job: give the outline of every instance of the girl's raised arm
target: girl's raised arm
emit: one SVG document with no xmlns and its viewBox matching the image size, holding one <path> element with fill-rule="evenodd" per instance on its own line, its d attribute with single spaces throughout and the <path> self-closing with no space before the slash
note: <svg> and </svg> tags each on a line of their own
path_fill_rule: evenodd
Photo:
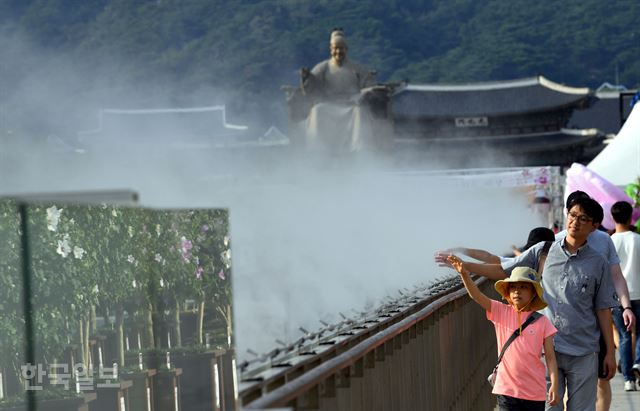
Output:
<svg viewBox="0 0 640 411">
<path fill-rule="evenodd" d="M 468 270 L 464 266 L 464 262 L 454 255 L 450 255 L 447 260 L 460 275 L 470 297 L 484 309 L 489 312 L 491 311 L 491 299 L 482 292 L 471 278 Z"/>
</svg>

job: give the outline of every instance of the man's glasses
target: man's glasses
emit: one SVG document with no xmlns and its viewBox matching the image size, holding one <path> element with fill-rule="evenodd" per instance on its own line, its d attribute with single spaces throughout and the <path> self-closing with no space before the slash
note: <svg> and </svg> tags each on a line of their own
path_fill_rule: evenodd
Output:
<svg viewBox="0 0 640 411">
<path fill-rule="evenodd" d="M 575 220 L 577 219 L 580 223 L 584 224 L 593 221 L 593 219 L 583 214 L 581 215 L 574 213 L 570 212 L 569 214 L 568 212 L 568 219 L 571 220 Z"/>
</svg>

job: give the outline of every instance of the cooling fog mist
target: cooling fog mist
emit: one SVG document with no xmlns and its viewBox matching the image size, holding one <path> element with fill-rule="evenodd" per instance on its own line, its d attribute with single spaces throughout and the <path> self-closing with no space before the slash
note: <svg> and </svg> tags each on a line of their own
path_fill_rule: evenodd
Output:
<svg viewBox="0 0 640 411">
<path fill-rule="evenodd" d="M 398 290 L 429 282 L 454 272 L 434 265 L 432 256 L 436 250 L 457 246 L 481 248 L 497 253 L 507 253 L 512 244 L 523 245 L 529 229 L 540 224 L 528 208 L 524 194 L 506 189 L 463 187 L 454 180 L 431 177 L 427 172 L 406 173 L 372 162 L 356 165 L 357 159 L 342 158 L 350 167 L 317 167 L 310 169 L 294 162 L 273 167 L 272 173 L 218 174 L 220 170 L 255 170 L 256 159 L 252 156 L 224 165 L 218 153 L 215 166 L 208 163 L 209 154 L 173 151 L 145 158 L 144 153 L 133 150 L 116 155 L 66 154 L 67 160 L 48 161 L 53 157 L 32 146 L 16 161 L 14 188 L 23 192 L 109 188 L 129 188 L 139 192 L 142 206 L 163 208 L 224 207 L 229 209 L 232 244 L 235 338 L 240 359 L 247 357 L 247 348 L 257 352 L 266 352 L 277 346 L 276 339 L 291 343 L 302 335 L 299 326 L 311 330 L 321 327 L 320 320 L 330 323 L 340 320 L 339 312 L 348 316 L 376 305 L 387 295 L 398 296 Z"/>
<path fill-rule="evenodd" d="M 21 112 L 46 131 L 46 124 L 64 124 L 67 130 L 81 130 L 97 126 L 97 111 L 108 103 L 110 108 L 174 108 L 169 98 L 153 99 L 153 107 L 143 106 L 134 86 L 130 96 L 121 92 L 117 101 L 108 89 L 92 84 L 78 84 L 73 66 L 57 59 L 56 69 L 24 82 L 24 86 L 3 100 L 1 123 L 3 130 L 0 169 L 0 194 L 111 189 L 130 189 L 139 192 L 141 205 L 162 208 L 224 207 L 230 209 L 234 298 L 235 334 L 239 358 L 247 357 L 247 349 L 262 353 L 276 346 L 275 339 L 292 342 L 301 335 L 298 326 L 311 330 L 321 327 L 320 320 L 330 322 L 377 304 L 387 295 L 397 296 L 398 290 L 431 281 L 454 272 L 434 265 L 432 257 L 436 250 L 461 245 L 502 253 L 508 252 L 512 244 L 523 245 L 529 230 L 540 223 L 528 209 L 524 194 L 508 190 L 463 186 L 449 179 L 437 179 L 386 158 L 356 156 L 334 159 L 301 157 L 287 148 L 228 150 L 212 147 L 206 139 L 197 145 L 181 144 L 179 127 L 175 128 L 176 138 L 155 143 L 146 135 L 144 145 L 134 140 L 84 142 L 79 151 L 75 133 L 53 136 L 46 132 L 20 135 L 6 126 Z M 203 105 L 223 103 L 223 92 L 217 90 L 209 102 L 193 99 Z M 420 169 L 443 168 L 447 164 L 421 164 Z M 60 72 L 65 82 L 55 82 Z M 257 138 L 265 130 L 255 129 Z M 43 62 L 35 56 L 27 60 Z M 284 99 L 269 104 L 284 104 Z"/>
<path fill-rule="evenodd" d="M 527 209 L 523 199 L 509 191 L 448 187 L 446 182 L 423 177 L 369 172 L 351 175 L 317 175 L 315 179 L 302 184 L 286 186 L 265 186 L 242 194 L 231 202 L 231 222 L 234 241 L 234 251 L 237 339 L 240 356 L 247 347 L 259 352 L 274 347 L 275 338 L 290 342 L 302 336 L 299 326 L 312 330 L 321 326 L 320 320 L 327 322 L 340 321 L 339 311 L 353 317 L 353 311 L 377 305 L 385 295 L 398 296 L 398 290 L 434 280 L 445 275 L 453 275 L 453 271 L 436 267 L 431 258 L 436 250 L 460 245 L 487 249 L 497 253 L 507 253 L 511 244 L 523 244 L 530 228 L 539 224 Z"/>
</svg>

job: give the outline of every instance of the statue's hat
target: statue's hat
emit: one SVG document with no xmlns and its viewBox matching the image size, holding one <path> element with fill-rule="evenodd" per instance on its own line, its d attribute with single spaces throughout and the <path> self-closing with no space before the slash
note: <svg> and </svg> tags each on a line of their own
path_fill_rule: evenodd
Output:
<svg viewBox="0 0 640 411">
<path fill-rule="evenodd" d="M 342 28 L 334 28 L 331 33 L 330 39 L 330 43 L 333 44 L 342 43 L 346 45 L 346 38 L 344 34 L 344 32 Z"/>
</svg>

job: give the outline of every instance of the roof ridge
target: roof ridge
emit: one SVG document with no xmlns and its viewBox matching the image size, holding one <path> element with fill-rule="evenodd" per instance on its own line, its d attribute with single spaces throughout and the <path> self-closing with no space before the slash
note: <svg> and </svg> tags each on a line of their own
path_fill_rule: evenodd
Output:
<svg viewBox="0 0 640 411">
<path fill-rule="evenodd" d="M 453 92 L 460 91 L 470 91 L 493 90 L 534 86 L 539 85 L 558 92 L 569 94 L 586 95 L 591 91 L 588 87 L 578 88 L 564 85 L 551 81 L 540 75 L 539 76 L 517 79 L 470 83 L 450 84 L 408 84 L 405 90 L 412 91 L 449 91 Z"/>
</svg>

